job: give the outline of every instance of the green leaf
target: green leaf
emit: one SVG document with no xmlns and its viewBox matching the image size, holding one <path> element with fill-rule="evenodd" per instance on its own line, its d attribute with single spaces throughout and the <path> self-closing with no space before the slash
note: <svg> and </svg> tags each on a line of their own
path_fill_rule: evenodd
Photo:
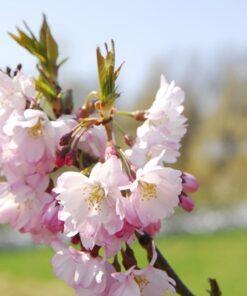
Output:
<svg viewBox="0 0 247 296">
<path fill-rule="evenodd" d="M 107 44 L 105 44 L 106 51 L 106 55 L 104 56 L 103 56 L 99 47 L 98 47 L 96 52 L 97 56 L 98 72 L 100 91 L 100 100 L 105 103 L 110 103 L 114 102 L 117 97 L 119 97 L 119 93 L 117 93 L 117 88 L 115 83 L 117 79 L 123 64 L 121 64 L 115 71 L 115 47 L 113 39 L 111 42 L 111 49 L 110 51 Z"/>
<path fill-rule="evenodd" d="M 58 63 L 57 67 L 59 68 L 68 61 L 68 58 L 64 58 L 63 60 Z"/>
<path fill-rule="evenodd" d="M 46 38 L 47 42 L 47 57 L 50 62 L 56 67 L 56 64 L 58 56 L 58 48 L 57 44 L 52 35 L 48 26 Z"/>
<path fill-rule="evenodd" d="M 41 80 L 36 80 L 36 89 L 47 97 L 51 100 L 52 100 L 52 98 L 56 96 L 56 93 L 52 87 L 48 84 Z"/>
<path fill-rule="evenodd" d="M 48 50 L 46 50 L 47 48 L 46 41 L 46 37 L 48 25 L 46 20 L 46 16 L 44 14 L 43 17 L 43 21 L 40 31 L 40 43 L 45 53 Z"/>
<path fill-rule="evenodd" d="M 56 118 L 55 113 L 54 115 L 53 107 L 51 103 L 52 102 L 50 102 L 42 96 L 38 99 L 40 106 L 42 109 L 47 115 L 51 120 L 55 120 Z"/>
<path fill-rule="evenodd" d="M 67 59 L 62 60 L 58 65 L 57 62 L 59 53 L 58 46 L 52 34 L 45 15 L 43 15 L 43 20 L 41 28 L 39 34 L 39 41 L 35 36 L 31 30 L 25 22 L 24 23 L 27 33 L 17 28 L 17 34 L 8 33 L 14 40 L 38 59 L 38 63 L 37 65 L 40 75 L 36 83 L 36 88 L 49 102 L 54 104 L 54 109 L 56 109 L 56 114 L 60 115 L 59 114 L 61 110 L 57 103 L 61 96 L 61 88 L 58 83 L 58 69 L 65 63 Z"/>
</svg>

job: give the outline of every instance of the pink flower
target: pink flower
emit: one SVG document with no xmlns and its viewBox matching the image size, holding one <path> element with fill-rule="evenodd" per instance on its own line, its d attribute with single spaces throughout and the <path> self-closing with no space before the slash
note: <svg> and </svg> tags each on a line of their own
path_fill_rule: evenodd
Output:
<svg viewBox="0 0 247 296">
<path fill-rule="evenodd" d="M 12 191 L 16 196 L 17 201 L 22 201 L 26 199 L 26 197 L 31 198 L 32 196 L 41 195 L 45 192 L 49 184 L 50 180 L 48 175 L 45 175 L 36 173 L 28 176 L 19 176 L 19 180 L 18 181 L 13 183 L 8 179 Z"/>
<path fill-rule="evenodd" d="M 161 84 L 151 108 L 146 112 L 146 120 L 137 130 L 137 136 L 136 143 L 131 150 L 126 150 L 132 163 L 139 167 L 144 165 L 150 158 L 157 157 L 162 152 L 164 151 L 162 161 L 170 163 L 174 163 L 179 155 L 180 141 L 186 131 L 185 123 L 186 119 L 182 114 L 183 108 L 182 104 L 184 100 L 184 92 L 178 87 L 176 87 L 174 82 L 168 84 L 164 76 L 161 76 Z"/>
<path fill-rule="evenodd" d="M 86 247 L 91 248 L 93 247 L 98 236 L 102 230 L 102 227 L 111 235 L 119 231 L 123 226 L 123 213 L 120 206 L 121 194 L 119 187 L 127 183 L 128 181 L 127 177 L 123 173 L 120 160 L 113 156 L 104 163 L 99 163 L 93 168 L 89 177 L 77 172 L 65 172 L 58 178 L 57 187 L 53 190 L 59 194 L 57 198 L 62 206 L 62 207 L 59 213 L 59 219 L 65 222 L 65 229 L 71 236 L 80 231 L 81 237 L 85 239 L 85 243 L 88 242 Z"/>
<path fill-rule="evenodd" d="M 120 249 L 122 244 L 125 242 L 130 243 L 134 240 L 134 236 L 135 228 L 131 225 L 125 220 L 122 229 L 112 235 L 107 232 L 104 227 L 102 227 L 96 232 L 91 234 L 90 238 L 85 237 L 83 234 L 80 236 L 82 244 L 87 248 L 91 248 L 94 244 L 104 247 L 105 256 L 107 257 L 111 257 L 115 255 Z"/>
<path fill-rule="evenodd" d="M 130 224 L 135 220 L 138 224 L 138 219 L 141 223 L 141 227 L 145 227 L 162 219 L 170 216 L 174 212 L 174 208 L 179 204 L 179 196 L 182 190 L 181 172 L 173 169 L 159 166 L 156 162 L 159 162 L 159 158 L 154 158 L 145 165 L 143 169 L 138 169 L 136 175 L 136 179 L 130 187 L 131 195 L 125 199 L 124 207 L 126 212 L 127 219 L 130 218 Z"/>
<path fill-rule="evenodd" d="M 135 265 L 125 272 L 112 273 L 112 277 L 117 281 L 112 284 L 109 294 L 109 296 L 150 296 L 150 295 L 154 296 L 167 295 L 168 290 L 173 293 L 175 293 L 175 281 L 168 276 L 166 272 L 159 269 L 153 267 L 153 265 L 156 260 L 157 256 L 155 252 L 153 258 L 148 267 L 140 270 L 135 269 Z"/>
<path fill-rule="evenodd" d="M 72 287 L 76 290 L 78 295 L 93 295 L 98 296 L 107 294 L 103 294 L 107 288 L 107 282 L 108 278 L 107 273 L 113 271 L 113 268 L 108 266 L 109 264 L 104 260 L 100 257 L 92 258 L 89 253 L 78 251 L 59 242 L 54 242 L 52 245 L 56 252 L 52 260 L 54 271 L 57 277 L 65 281 L 68 285 Z"/>
<path fill-rule="evenodd" d="M 27 109 L 22 116 L 15 115 L 11 117 L 5 126 L 4 131 L 7 135 L 11 137 L 10 148 L 23 163 L 27 162 L 32 164 L 37 162 L 50 161 L 55 157 L 55 153 L 54 130 L 47 116 L 44 112 L 37 110 Z"/>
<path fill-rule="evenodd" d="M 26 106 L 26 101 L 34 98 L 35 94 L 35 86 L 34 79 L 29 77 L 25 77 L 20 71 L 14 78 L 9 77 L 6 73 L 1 72 L 0 75 L 0 125 L 1 130 L 7 120 L 9 118 L 13 111 L 22 113 Z"/>
<path fill-rule="evenodd" d="M 17 191 L 18 195 L 13 192 L 9 184 L 2 182 L 0 188 L 0 223 L 6 223 L 10 224 L 13 228 L 22 232 L 33 234 L 32 235 L 35 242 L 39 242 L 44 241 L 45 243 L 49 243 L 55 239 L 56 239 L 57 232 L 61 231 L 61 228 L 55 230 L 54 225 L 49 224 L 49 228 L 47 223 L 43 223 L 42 218 L 45 209 L 47 204 L 51 203 L 52 197 L 46 193 L 38 194 L 33 191 L 28 191 L 24 194 L 25 190 L 20 187 L 20 192 Z M 22 198 L 19 197 L 22 195 Z"/>
<path fill-rule="evenodd" d="M 9 224 L 13 226 L 18 216 L 18 205 L 15 201 L 15 197 L 10 191 L 9 185 L 5 182 L 1 182 L 0 185 L 0 223 L 3 224 Z"/>
</svg>

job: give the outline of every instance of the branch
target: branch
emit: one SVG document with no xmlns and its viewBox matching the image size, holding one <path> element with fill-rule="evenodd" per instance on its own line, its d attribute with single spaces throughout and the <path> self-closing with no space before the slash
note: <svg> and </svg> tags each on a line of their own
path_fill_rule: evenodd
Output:
<svg viewBox="0 0 247 296">
<path fill-rule="evenodd" d="M 177 293 L 180 295 L 185 296 L 194 296 L 194 294 L 189 290 L 176 273 L 161 253 L 157 247 L 156 246 L 157 258 L 157 259 L 154 265 L 155 267 L 163 270 L 167 272 L 167 273 L 171 278 L 175 280 L 176 284 L 175 288 Z M 150 261 L 152 257 L 152 238 L 147 234 L 142 235 L 138 233 L 136 233 L 136 235 L 140 244 L 147 252 L 148 260 Z"/>
<path fill-rule="evenodd" d="M 211 279 L 210 277 L 209 281 L 210 285 L 210 290 L 208 290 L 208 291 L 210 295 L 211 296 L 221 296 L 222 294 L 222 293 L 218 284 L 216 280 L 215 279 Z"/>
</svg>

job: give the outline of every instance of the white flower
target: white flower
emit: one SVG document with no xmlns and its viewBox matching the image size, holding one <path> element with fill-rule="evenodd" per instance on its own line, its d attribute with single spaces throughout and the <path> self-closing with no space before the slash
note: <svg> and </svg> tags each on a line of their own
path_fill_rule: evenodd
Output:
<svg viewBox="0 0 247 296">
<path fill-rule="evenodd" d="M 2 128 L 6 121 L 12 113 L 13 111 L 18 112 L 23 112 L 26 106 L 26 101 L 30 100 L 30 99 L 34 98 L 35 94 L 35 84 L 33 79 L 29 77 L 24 76 L 20 71 L 14 78 L 10 78 L 6 73 L 0 72 L 0 127 Z"/>
<path fill-rule="evenodd" d="M 133 224 L 133 221 L 140 221 L 142 227 L 146 227 L 152 223 L 156 223 L 161 219 L 168 217 L 173 214 L 175 206 L 178 206 L 179 200 L 179 196 L 182 190 L 182 185 L 181 172 L 172 168 L 162 167 L 156 164 L 159 162 L 159 158 L 154 158 L 147 163 L 144 167 L 137 170 L 136 179 L 130 187 L 131 195 L 125 199 L 125 204 L 126 218 L 131 217 L 129 222 Z"/>
<path fill-rule="evenodd" d="M 164 76 L 161 76 L 161 84 L 151 108 L 146 112 L 146 120 L 137 130 L 137 136 L 136 143 L 132 149 L 127 151 L 127 153 L 132 163 L 140 167 L 144 165 L 147 161 L 163 152 L 163 158 L 160 160 L 169 163 L 174 163 L 179 155 L 180 141 L 186 131 L 185 123 L 186 119 L 182 114 L 183 109 L 184 93 L 179 87 L 176 87 L 174 82 L 168 84 Z"/>
<path fill-rule="evenodd" d="M 111 235 L 120 230 L 123 226 L 123 215 L 120 208 L 120 200 L 122 197 L 118 186 L 126 185 L 127 177 L 123 174 L 120 160 L 115 157 L 111 157 L 104 163 L 98 163 L 93 169 L 89 177 L 77 172 L 65 172 L 58 178 L 57 187 L 53 190 L 59 194 L 57 198 L 63 207 L 59 214 L 59 218 L 65 222 L 65 229 L 72 234 L 80 232 L 81 237 L 85 239 L 85 245 L 87 242 L 89 248 L 92 248 L 98 235 L 102 231 L 102 227 Z"/>
<path fill-rule="evenodd" d="M 113 283 L 109 292 L 108 296 L 155 296 L 168 295 L 167 292 L 169 291 L 175 294 L 175 281 L 167 275 L 165 271 L 153 267 L 157 257 L 155 250 L 153 253 L 153 257 L 150 263 L 146 268 L 139 270 L 135 269 L 135 265 L 125 272 L 112 273 L 112 277 L 117 281 Z"/>
<path fill-rule="evenodd" d="M 5 134 L 11 138 L 11 142 L 9 144 L 10 149 L 15 151 L 15 153 L 19 155 L 19 160 L 30 163 L 36 163 L 42 160 L 49 160 L 55 156 L 55 147 L 54 130 L 46 114 L 39 110 L 28 109 L 24 111 L 23 115 L 19 115 L 15 113 L 12 114 L 5 126 L 4 129 Z"/>
<path fill-rule="evenodd" d="M 93 258 L 89 253 L 78 251 L 59 242 L 54 242 L 52 245 L 56 252 L 52 260 L 52 264 L 54 268 L 54 271 L 57 277 L 65 281 L 69 286 L 73 287 L 77 291 L 78 295 L 101 295 L 106 290 L 107 284 L 107 275 L 108 263 L 100 257 Z"/>
</svg>

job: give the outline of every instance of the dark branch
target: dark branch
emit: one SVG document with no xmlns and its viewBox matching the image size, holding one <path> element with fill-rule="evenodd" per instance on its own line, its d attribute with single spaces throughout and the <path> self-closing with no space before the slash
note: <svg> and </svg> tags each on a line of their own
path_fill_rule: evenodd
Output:
<svg viewBox="0 0 247 296">
<path fill-rule="evenodd" d="M 154 265 L 155 267 L 163 270 L 167 272 L 167 273 L 171 278 L 175 280 L 176 284 L 176 288 L 175 286 L 176 291 L 179 295 L 186 296 L 194 296 L 194 294 L 189 290 L 176 273 L 172 268 L 168 262 L 161 253 L 157 247 L 156 246 L 157 258 L 157 259 Z M 152 257 L 152 238 L 147 234 L 142 235 L 138 233 L 136 233 L 136 235 L 140 244 L 147 252 L 148 260 L 150 261 Z"/>
<path fill-rule="evenodd" d="M 209 281 L 210 285 L 210 290 L 208 291 L 210 295 L 211 296 L 221 296 L 222 294 L 222 293 L 216 280 L 215 279 L 211 279 L 210 277 Z"/>
</svg>

